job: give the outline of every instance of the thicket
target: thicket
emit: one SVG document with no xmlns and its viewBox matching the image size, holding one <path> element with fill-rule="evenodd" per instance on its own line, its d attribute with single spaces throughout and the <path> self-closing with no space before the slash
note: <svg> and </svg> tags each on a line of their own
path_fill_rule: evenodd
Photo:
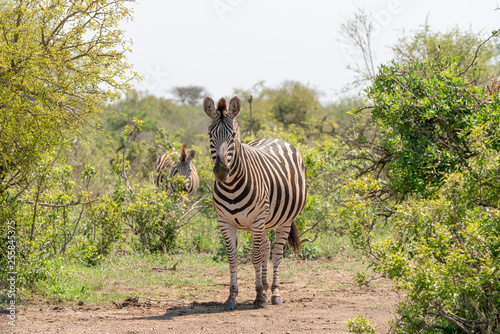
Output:
<svg viewBox="0 0 500 334">
<path fill-rule="evenodd" d="M 497 333 L 500 329 L 500 274 L 499 270 L 500 240 L 499 199 L 500 101 L 498 82 L 494 81 L 489 87 L 478 86 L 465 75 L 468 68 L 463 66 L 458 58 L 446 58 L 439 52 L 429 60 L 399 63 L 395 62 L 381 66 L 373 83 L 366 91 L 371 107 L 358 113 L 369 113 L 370 127 L 377 130 L 378 135 L 371 141 L 359 133 L 353 140 L 347 159 L 358 166 L 360 173 L 346 184 L 343 216 L 348 224 L 354 246 L 365 253 L 369 263 L 375 271 L 395 281 L 405 292 L 405 301 L 398 306 L 399 318 L 394 328 L 395 332 L 462 333 Z M 374 232 L 381 227 L 390 227 L 391 234 L 381 242 L 374 239 Z M 477 64 L 471 63 L 470 70 Z"/>
</svg>

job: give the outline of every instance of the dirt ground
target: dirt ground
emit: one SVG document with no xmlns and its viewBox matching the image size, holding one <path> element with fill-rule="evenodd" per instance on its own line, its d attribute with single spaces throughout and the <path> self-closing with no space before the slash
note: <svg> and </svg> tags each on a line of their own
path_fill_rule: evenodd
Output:
<svg viewBox="0 0 500 334">
<path fill-rule="evenodd" d="M 184 334 L 209 333 L 347 333 L 346 320 L 360 314 L 372 320 L 377 325 L 377 333 L 387 333 L 390 328 L 390 322 L 394 317 L 394 310 L 397 303 L 403 297 L 395 291 L 390 281 L 378 279 L 369 287 L 361 289 L 352 282 L 352 274 L 342 271 L 312 271 L 299 272 L 292 281 L 283 281 L 281 287 L 283 304 L 279 306 L 267 305 L 262 309 L 253 309 L 252 303 L 254 298 L 253 280 L 249 278 L 239 280 L 238 308 L 233 312 L 222 312 L 223 303 L 228 293 L 227 279 L 221 280 L 214 295 L 187 298 L 183 300 L 168 300 L 168 295 L 159 297 L 161 301 L 134 297 L 108 304 L 92 305 L 44 304 L 18 309 L 15 332 L 7 327 L 5 309 L 0 316 L 5 319 L 0 324 L 0 333 L 129 333 L 177 333 Z"/>
</svg>

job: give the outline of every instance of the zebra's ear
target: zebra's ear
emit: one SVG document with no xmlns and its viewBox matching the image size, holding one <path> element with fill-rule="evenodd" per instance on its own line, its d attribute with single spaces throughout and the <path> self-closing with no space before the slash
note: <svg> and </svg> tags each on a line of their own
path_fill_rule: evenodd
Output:
<svg viewBox="0 0 500 334">
<path fill-rule="evenodd" d="M 187 161 L 191 161 L 194 158 L 196 154 L 195 150 L 191 150 L 188 155 L 186 159 Z"/>
<path fill-rule="evenodd" d="M 227 115 L 234 118 L 239 114 L 241 107 L 241 103 L 240 99 L 236 96 L 235 96 L 230 100 Z"/>
<path fill-rule="evenodd" d="M 214 118 L 215 117 L 217 113 L 216 112 L 215 104 L 212 98 L 208 96 L 206 96 L 203 101 L 203 107 L 205 112 L 210 118 Z"/>
</svg>

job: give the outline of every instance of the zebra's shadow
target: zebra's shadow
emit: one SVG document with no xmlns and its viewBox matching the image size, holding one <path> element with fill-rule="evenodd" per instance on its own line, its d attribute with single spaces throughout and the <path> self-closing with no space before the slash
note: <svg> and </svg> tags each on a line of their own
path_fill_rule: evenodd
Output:
<svg viewBox="0 0 500 334">
<path fill-rule="evenodd" d="M 170 320 L 174 318 L 183 316 L 199 314 L 209 314 L 226 313 L 223 311 L 224 303 L 218 302 L 202 302 L 200 303 L 194 302 L 188 305 L 178 306 L 169 307 L 163 315 L 140 317 L 124 319 L 122 320 Z M 238 301 L 236 310 L 234 312 L 254 310 L 253 301 L 244 301 L 239 303 Z"/>
</svg>

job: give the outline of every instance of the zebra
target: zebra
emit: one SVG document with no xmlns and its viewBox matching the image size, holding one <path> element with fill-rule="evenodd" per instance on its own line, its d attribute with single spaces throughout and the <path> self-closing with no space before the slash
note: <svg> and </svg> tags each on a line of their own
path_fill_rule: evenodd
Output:
<svg viewBox="0 0 500 334">
<path fill-rule="evenodd" d="M 196 153 L 193 149 L 187 155 L 186 150 L 186 144 L 183 143 L 180 157 L 180 161 L 176 164 L 170 153 L 165 153 L 158 158 L 156 163 L 154 183 L 157 187 L 167 189 L 172 187 L 170 181 L 170 179 L 178 175 L 184 176 L 186 180 L 184 184 L 184 189 L 190 198 L 196 193 L 199 186 L 199 179 L 197 171 L 192 161 Z"/>
<path fill-rule="evenodd" d="M 226 242 L 230 272 L 230 283 L 229 296 L 224 305 L 224 311 L 233 311 L 236 307 L 236 298 L 238 294 L 237 275 L 237 229 L 251 231 L 253 248 L 251 258 L 255 271 L 256 298 L 253 304 L 255 309 L 263 307 L 267 300 L 266 291 L 268 290 L 267 269 L 270 253 L 270 244 L 266 230 L 276 230 L 275 241 L 272 253 L 273 270 L 272 293 L 271 301 L 274 306 L 282 303 L 279 288 L 279 267 L 283 254 L 283 249 L 287 239 L 296 253 L 299 249 L 300 243 L 298 228 L 295 219 L 304 207 L 306 199 L 306 189 L 305 168 L 300 154 L 293 146 L 280 140 L 272 138 L 253 141 L 248 144 L 242 143 L 239 125 L 236 119 L 241 109 L 241 100 L 235 95 L 226 108 L 226 101 L 221 97 L 216 107 L 213 99 L 208 96 L 203 100 L 203 110 L 212 119 L 208 129 L 211 157 L 215 165 L 213 171 L 215 178 L 213 190 L 213 201 L 220 227 Z"/>
</svg>

